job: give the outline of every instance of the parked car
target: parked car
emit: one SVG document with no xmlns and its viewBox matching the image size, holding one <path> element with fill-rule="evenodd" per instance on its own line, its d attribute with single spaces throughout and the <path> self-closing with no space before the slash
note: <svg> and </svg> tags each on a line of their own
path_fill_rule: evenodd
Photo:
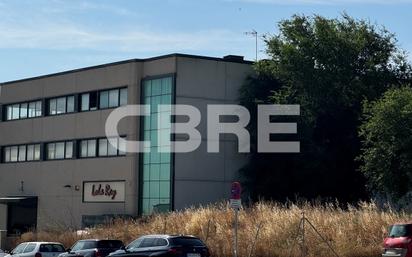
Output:
<svg viewBox="0 0 412 257">
<path fill-rule="evenodd" d="M 3 257 L 7 255 L 7 254 L 4 250 L 0 249 L 0 257 Z"/>
<path fill-rule="evenodd" d="M 112 252 L 122 248 L 124 245 L 122 241 L 118 240 L 110 240 L 90 239 L 85 240 L 80 240 L 75 243 L 71 248 L 66 250 L 66 252 L 59 255 L 59 257 L 80 257 L 78 256 L 85 257 L 105 257 Z"/>
<path fill-rule="evenodd" d="M 405 224 L 395 224 L 389 227 L 389 232 L 388 236 L 384 240 L 384 251 L 382 255 L 384 257 L 412 257 L 412 223 L 407 223 Z"/>
<path fill-rule="evenodd" d="M 180 257 L 208 257 L 210 256 L 208 247 L 198 238 L 193 236 L 175 235 L 147 235 L 139 238 L 132 242 L 125 248 L 114 252 L 109 255 L 109 257 L 141 257 L 145 256 Z"/>
<path fill-rule="evenodd" d="M 53 242 L 25 242 L 20 244 L 15 248 L 7 255 L 4 257 L 56 257 L 60 254 L 65 251 L 64 247 L 61 243 Z"/>
</svg>

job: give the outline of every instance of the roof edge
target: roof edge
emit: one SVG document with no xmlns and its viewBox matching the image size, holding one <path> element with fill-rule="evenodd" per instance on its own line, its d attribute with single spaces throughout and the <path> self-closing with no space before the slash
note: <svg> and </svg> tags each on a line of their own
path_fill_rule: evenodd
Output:
<svg viewBox="0 0 412 257">
<path fill-rule="evenodd" d="M 236 60 L 230 60 L 218 57 L 213 57 L 197 55 L 186 54 L 178 53 L 169 54 L 152 57 L 147 58 L 135 59 L 131 59 L 120 61 L 103 64 L 90 66 L 82 68 L 80 68 L 59 72 L 43 75 L 14 80 L 3 82 L 0 83 L 0 85 L 5 85 L 34 80 L 50 77 L 62 75 L 79 72 L 94 69 L 104 68 L 106 67 L 124 64 L 131 63 L 144 62 L 162 59 L 174 57 L 179 57 L 199 59 L 218 61 L 236 63 L 251 64 L 255 63 L 252 61 L 244 60 L 240 61 Z"/>
</svg>

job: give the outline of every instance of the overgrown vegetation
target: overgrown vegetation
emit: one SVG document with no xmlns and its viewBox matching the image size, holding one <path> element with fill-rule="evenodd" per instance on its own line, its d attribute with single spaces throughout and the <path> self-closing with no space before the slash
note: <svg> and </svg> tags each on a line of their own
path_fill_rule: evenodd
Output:
<svg viewBox="0 0 412 257">
<path fill-rule="evenodd" d="M 258 203 L 252 207 L 240 211 L 239 240 L 239 257 L 271 257 L 300 256 L 299 248 L 296 239 L 296 233 L 303 210 L 308 218 L 331 244 L 341 257 L 366 257 L 379 256 L 387 227 L 395 222 L 408 221 L 412 215 L 389 210 L 381 211 L 372 203 L 361 203 L 356 206 L 348 206 L 344 209 L 339 208 L 336 204 L 316 205 L 305 203 L 299 206 L 294 204 Z M 205 241 L 210 248 L 214 257 L 227 257 L 232 256 L 232 233 L 233 211 L 224 204 L 193 209 L 137 220 L 117 220 L 107 225 L 88 230 L 87 234 L 78 235 L 71 231 L 63 231 L 28 233 L 22 235 L 20 241 L 41 240 L 62 242 L 66 247 L 70 247 L 76 240 L 83 238 L 111 238 L 120 239 L 127 243 L 141 235 L 157 233 L 184 234 L 190 234 L 198 236 Z M 333 256 L 329 250 L 307 226 L 306 241 L 308 256 L 325 257 Z M 254 249 L 251 250 L 256 235 L 257 227 L 262 226 Z"/>
</svg>

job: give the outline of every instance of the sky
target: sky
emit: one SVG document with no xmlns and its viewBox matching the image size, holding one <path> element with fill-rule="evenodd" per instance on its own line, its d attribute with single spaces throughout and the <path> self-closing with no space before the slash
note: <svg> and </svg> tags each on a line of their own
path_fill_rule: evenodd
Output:
<svg viewBox="0 0 412 257">
<path fill-rule="evenodd" d="M 397 36 L 399 47 L 412 53 L 412 0 L 268 0 L 115 0 L 97 0 L 93 1 L 67 0 L 0 0 L 0 82 L 4 82 L 79 68 L 135 58 L 144 58 L 173 53 L 183 53 L 219 57 L 230 54 L 241 55 L 250 60 L 255 60 L 255 38 L 244 33 L 254 30 L 258 32 L 258 58 L 265 58 L 263 35 L 274 35 L 278 33 L 277 22 L 289 18 L 294 14 L 312 15 L 317 14 L 332 18 L 339 17 L 344 12 L 356 18 L 368 19 L 372 23 L 383 26 Z"/>
</svg>

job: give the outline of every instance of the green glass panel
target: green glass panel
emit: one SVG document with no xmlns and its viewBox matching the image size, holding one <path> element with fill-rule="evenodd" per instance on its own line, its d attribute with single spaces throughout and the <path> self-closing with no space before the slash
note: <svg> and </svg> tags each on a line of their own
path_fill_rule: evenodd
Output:
<svg viewBox="0 0 412 257">
<path fill-rule="evenodd" d="M 160 178 L 160 164 L 152 164 L 150 170 L 150 179 L 151 181 L 155 180 L 159 180 Z"/>
<path fill-rule="evenodd" d="M 152 131 L 153 129 L 157 129 L 158 128 L 157 123 L 157 116 L 156 114 L 152 114 L 150 117 L 151 121 L 151 127 Z"/>
<path fill-rule="evenodd" d="M 149 202 L 150 207 L 150 211 L 153 212 L 160 212 L 158 211 L 159 207 L 160 206 L 158 206 L 160 202 L 160 200 L 158 199 L 150 199 L 150 204 Z"/>
<path fill-rule="evenodd" d="M 150 134 L 151 138 L 150 140 L 151 142 L 151 146 L 158 146 L 159 144 L 158 138 L 158 134 L 157 130 L 151 130 L 150 132 L 151 136 Z"/>
<path fill-rule="evenodd" d="M 143 196 L 149 196 L 150 194 L 150 182 L 144 181 L 143 184 Z"/>
<path fill-rule="evenodd" d="M 143 199 L 142 204 L 142 213 L 145 214 L 150 214 L 150 199 Z"/>
<path fill-rule="evenodd" d="M 161 149 L 162 153 L 161 151 L 161 163 L 170 163 L 171 159 L 170 146 L 162 146 Z"/>
<path fill-rule="evenodd" d="M 155 113 L 158 112 L 158 106 L 161 104 L 162 96 L 154 96 L 153 98 L 152 96 L 151 103 L 151 113 Z"/>
<path fill-rule="evenodd" d="M 172 92 L 172 78 L 168 77 L 169 78 L 163 78 L 162 81 L 162 94 L 171 94 Z"/>
<path fill-rule="evenodd" d="M 146 164 L 150 163 L 150 159 L 151 153 L 149 152 L 144 152 L 143 155 L 143 162 Z"/>
<path fill-rule="evenodd" d="M 160 204 L 169 204 L 170 202 L 170 198 L 161 198 L 160 200 Z"/>
<path fill-rule="evenodd" d="M 152 89 L 151 94 L 152 96 L 159 95 L 161 95 L 162 92 L 161 91 L 162 87 L 161 89 L 161 79 L 154 79 L 156 80 L 152 80 L 152 86 L 151 91 Z"/>
<path fill-rule="evenodd" d="M 151 131 L 144 131 L 144 139 L 143 137 L 144 141 L 150 141 L 151 137 Z"/>
<path fill-rule="evenodd" d="M 144 181 L 148 181 L 150 178 L 150 165 L 144 165 L 143 170 L 143 179 Z"/>
<path fill-rule="evenodd" d="M 161 103 L 166 105 L 170 105 L 171 103 L 171 95 L 162 95 L 161 98 Z"/>
<path fill-rule="evenodd" d="M 166 198 L 170 197 L 170 182 L 168 181 L 162 181 L 159 183 L 160 187 L 160 197 L 162 198 Z"/>
<path fill-rule="evenodd" d="M 149 182 L 150 186 L 150 198 L 159 198 L 159 182 L 157 181 L 151 181 Z"/>
<path fill-rule="evenodd" d="M 144 116 L 144 122 L 143 120 L 144 124 L 144 130 L 150 130 L 151 126 L 151 117 L 149 116 Z"/>
<path fill-rule="evenodd" d="M 168 181 L 171 179 L 170 174 L 170 163 L 162 163 L 160 166 L 160 180 L 168 180 Z M 167 182 L 169 183 L 171 182 Z"/>
<path fill-rule="evenodd" d="M 150 158 L 150 162 L 153 163 L 160 163 L 160 153 L 158 151 L 158 147 L 152 147 L 151 149 Z"/>
<path fill-rule="evenodd" d="M 150 96 L 152 94 L 151 91 L 151 81 L 149 80 L 147 81 L 145 81 L 144 84 L 144 95 L 146 96 Z"/>
</svg>

